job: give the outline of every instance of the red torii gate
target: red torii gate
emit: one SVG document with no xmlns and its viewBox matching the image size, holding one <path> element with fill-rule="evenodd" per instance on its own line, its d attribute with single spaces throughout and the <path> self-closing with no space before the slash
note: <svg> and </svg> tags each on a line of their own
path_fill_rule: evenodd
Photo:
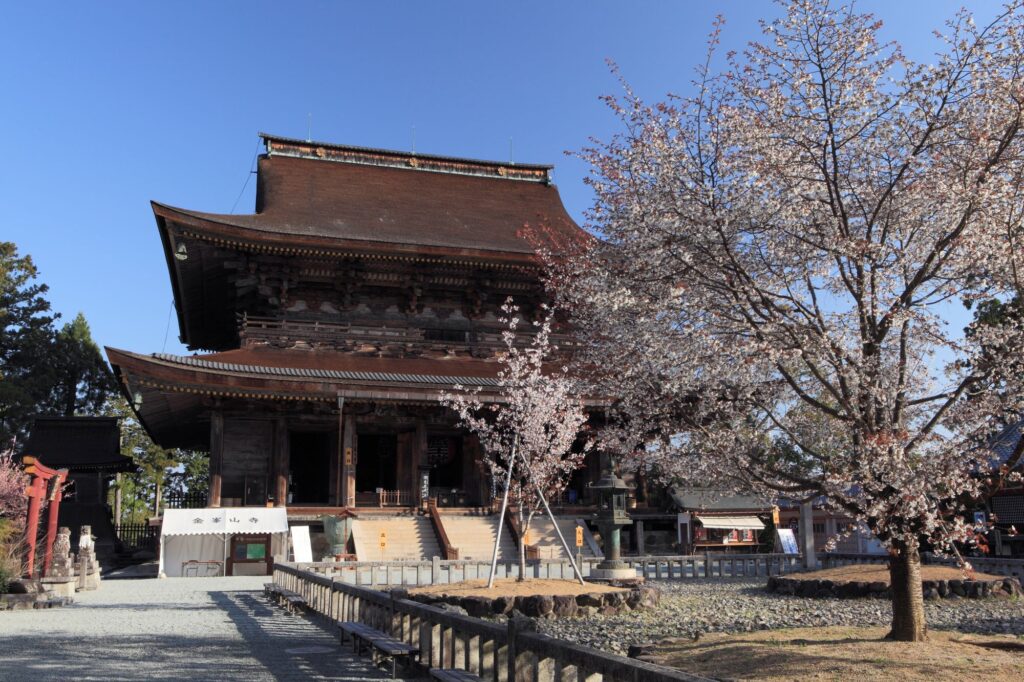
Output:
<svg viewBox="0 0 1024 682">
<path fill-rule="evenodd" d="M 29 578 L 34 577 L 36 548 L 40 507 L 44 499 L 49 501 L 45 555 L 42 576 L 47 575 L 52 559 L 52 551 L 58 528 L 58 512 L 62 494 L 62 488 L 68 474 L 68 469 L 55 470 L 45 466 L 34 457 L 24 456 L 21 461 L 25 467 L 25 473 L 33 476 L 32 483 L 25 489 L 28 500 L 28 512 L 26 528 L 26 541 L 28 548 L 26 563 L 26 573 Z"/>
</svg>

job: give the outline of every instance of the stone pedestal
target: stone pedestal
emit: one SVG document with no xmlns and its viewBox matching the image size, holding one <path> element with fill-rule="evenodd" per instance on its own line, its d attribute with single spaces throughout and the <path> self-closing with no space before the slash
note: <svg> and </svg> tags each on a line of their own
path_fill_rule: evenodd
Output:
<svg viewBox="0 0 1024 682">
<path fill-rule="evenodd" d="M 95 552 L 94 538 L 91 534 L 91 526 L 82 526 L 80 535 L 78 559 L 77 558 L 78 578 L 77 586 L 79 590 L 94 590 L 99 588 L 100 582 L 100 568 L 96 559 Z"/>
<path fill-rule="evenodd" d="M 76 591 L 78 580 L 73 574 L 72 576 L 48 577 L 41 579 L 41 583 L 45 590 L 54 596 L 72 599 Z"/>
<path fill-rule="evenodd" d="M 613 582 L 631 581 L 642 582 L 644 578 L 638 577 L 635 569 L 624 564 L 617 567 L 604 567 L 604 563 L 612 563 L 610 562 L 603 562 L 596 567 L 592 569 L 588 577 L 588 581 L 595 582 Z"/>
</svg>

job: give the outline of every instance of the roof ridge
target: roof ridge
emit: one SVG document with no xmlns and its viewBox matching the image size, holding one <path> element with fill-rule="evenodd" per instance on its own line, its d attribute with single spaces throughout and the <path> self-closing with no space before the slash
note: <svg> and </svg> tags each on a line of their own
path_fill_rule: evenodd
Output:
<svg viewBox="0 0 1024 682">
<path fill-rule="evenodd" d="M 268 156 L 280 155 L 308 159 L 457 174 L 490 177 L 502 179 L 531 181 L 550 184 L 553 165 L 535 164 L 525 164 L 420 153 L 297 139 L 260 132 L 259 136 L 263 139 Z"/>
</svg>

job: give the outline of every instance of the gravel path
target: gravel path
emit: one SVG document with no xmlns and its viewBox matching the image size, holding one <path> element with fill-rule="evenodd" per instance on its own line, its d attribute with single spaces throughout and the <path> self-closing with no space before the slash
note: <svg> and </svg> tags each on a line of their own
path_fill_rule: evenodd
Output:
<svg viewBox="0 0 1024 682">
<path fill-rule="evenodd" d="M 544 620 L 538 622 L 541 632 L 623 655 L 630 645 L 653 642 L 668 637 L 692 636 L 699 632 L 739 632 L 790 627 L 849 626 L 887 626 L 891 619 L 891 603 L 882 599 L 808 599 L 765 592 L 763 578 L 758 580 L 648 581 L 662 591 L 661 603 L 656 608 L 609 617 L 595 616 L 584 619 Z M 930 628 L 980 633 L 1005 633 L 1024 636 L 1024 599 L 947 599 L 926 602 L 926 617 Z"/>
<path fill-rule="evenodd" d="M 262 597 L 262 585 L 268 578 L 173 578 L 161 580 L 106 580 L 98 591 L 77 593 L 74 604 L 65 608 L 0 613 L 0 680 L 324 680 L 382 680 L 389 676 L 369 664 L 369 657 L 355 658 L 328 630 L 315 623 L 272 606 Z"/>
</svg>

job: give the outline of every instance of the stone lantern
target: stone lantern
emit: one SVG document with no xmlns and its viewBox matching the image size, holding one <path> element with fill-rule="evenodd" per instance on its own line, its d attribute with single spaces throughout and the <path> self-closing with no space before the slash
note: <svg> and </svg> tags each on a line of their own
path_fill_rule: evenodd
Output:
<svg viewBox="0 0 1024 682">
<path fill-rule="evenodd" d="M 634 569 L 621 560 L 621 528 L 632 523 L 626 510 L 627 486 L 623 480 L 617 476 L 608 468 L 597 483 L 590 485 L 598 496 L 597 522 L 602 534 L 605 559 L 591 571 L 590 579 L 602 581 L 634 581 L 638 580 Z"/>
</svg>

